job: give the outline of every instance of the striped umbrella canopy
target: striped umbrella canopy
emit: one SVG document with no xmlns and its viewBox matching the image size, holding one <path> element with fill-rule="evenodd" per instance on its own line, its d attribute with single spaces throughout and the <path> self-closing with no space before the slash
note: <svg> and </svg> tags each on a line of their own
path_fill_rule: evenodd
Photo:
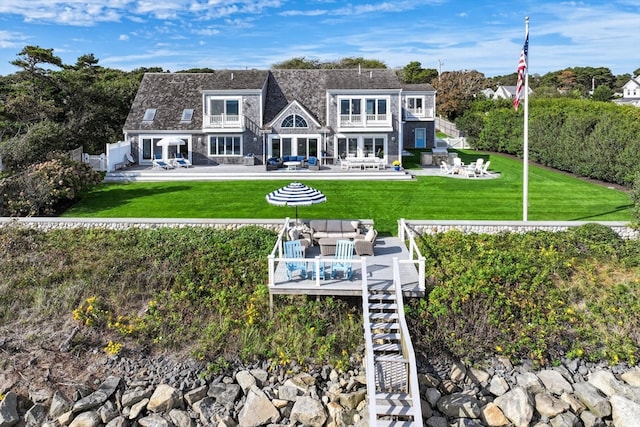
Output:
<svg viewBox="0 0 640 427">
<path fill-rule="evenodd" d="M 266 201 L 270 204 L 278 206 L 295 206 L 296 210 L 296 223 L 298 219 L 298 206 L 309 206 L 314 204 L 326 202 L 326 196 L 320 191 L 298 182 L 293 182 L 284 187 L 281 188 L 266 195 Z"/>
</svg>

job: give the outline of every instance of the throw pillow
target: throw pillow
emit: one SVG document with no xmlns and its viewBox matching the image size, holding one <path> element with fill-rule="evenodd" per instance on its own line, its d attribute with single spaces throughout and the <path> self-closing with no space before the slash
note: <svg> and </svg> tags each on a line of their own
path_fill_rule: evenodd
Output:
<svg viewBox="0 0 640 427">
<path fill-rule="evenodd" d="M 365 236 L 365 240 L 370 241 L 368 242 L 373 242 L 375 238 L 375 231 L 372 227 L 371 229 L 369 229 Z"/>
<path fill-rule="evenodd" d="M 293 228 L 289 230 L 289 234 L 290 240 L 297 240 L 299 236 L 299 232 L 297 229 Z"/>
</svg>

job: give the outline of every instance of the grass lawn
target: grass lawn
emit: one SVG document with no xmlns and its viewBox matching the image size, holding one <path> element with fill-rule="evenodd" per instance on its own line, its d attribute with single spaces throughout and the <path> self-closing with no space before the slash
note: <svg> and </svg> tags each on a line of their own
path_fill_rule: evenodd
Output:
<svg viewBox="0 0 640 427">
<path fill-rule="evenodd" d="M 461 151 L 460 155 L 466 162 L 481 156 L 491 161 L 491 170 L 501 173 L 499 178 L 488 180 L 458 179 L 436 176 L 419 177 L 412 181 L 310 181 L 304 183 L 323 192 L 327 197 L 327 203 L 298 208 L 300 218 L 350 218 L 373 219 L 379 232 L 396 234 L 398 218 L 413 219 L 522 220 L 522 162 L 510 158 L 471 151 Z M 265 199 L 266 194 L 290 183 L 290 180 L 265 181 L 191 182 L 161 182 L 102 184 L 63 214 L 67 217 L 240 218 L 281 218 L 295 216 L 295 208 L 270 206 Z M 630 220 L 631 198 L 624 192 L 599 186 L 559 173 L 530 165 L 529 170 L 529 220 L 590 220 L 597 221 Z M 410 157 L 403 163 L 409 167 L 412 162 Z"/>
</svg>

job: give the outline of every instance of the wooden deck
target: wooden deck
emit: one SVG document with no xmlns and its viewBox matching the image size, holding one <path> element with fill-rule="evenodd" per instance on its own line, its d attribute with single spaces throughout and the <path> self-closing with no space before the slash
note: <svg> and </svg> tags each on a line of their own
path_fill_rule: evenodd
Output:
<svg viewBox="0 0 640 427">
<path fill-rule="evenodd" d="M 424 283 L 419 283 L 418 267 L 415 263 L 403 262 L 409 260 L 410 254 L 404 243 L 396 237 L 378 237 L 375 248 L 375 255 L 366 257 L 366 268 L 367 280 L 369 289 L 382 289 L 391 285 L 393 280 L 393 260 L 396 256 L 401 263 L 400 270 L 403 294 L 409 297 L 419 297 L 424 296 Z M 276 265 L 273 283 L 269 288 L 271 295 L 283 294 L 302 295 L 362 296 L 362 265 L 360 256 L 354 255 L 353 276 L 351 280 L 342 278 L 340 275 L 332 280 L 327 272 L 326 279 L 301 278 L 299 273 L 294 273 L 291 280 L 287 279 L 283 262 L 276 261 Z M 313 269 L 317 256 L 319 262 L 325 262 L 326 272 L 330 271 L 331 256 L 322 257 L 318 246 L 307 248 L 308 270 Z"/>
</svg>

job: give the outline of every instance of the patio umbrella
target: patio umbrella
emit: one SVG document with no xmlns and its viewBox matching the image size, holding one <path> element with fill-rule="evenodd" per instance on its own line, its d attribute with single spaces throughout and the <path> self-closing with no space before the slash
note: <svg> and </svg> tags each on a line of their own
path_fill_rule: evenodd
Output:
<svg viewBox="0 0 640 427">
<path fill-rule="evenodd" d="M 179 137 L 173 136 L 169 136 L 161 139 L 157 142 L 157 146 L 162 147 L 162 159 L 168 159 L 168 146 L 177 146 L 184 145 L 185 141 Z"/>
<path fill-rule="evenodd" d="M 298 182 L 294 182 L 288 185 L 270 193 L 266 197 L 266 201 L 270 204 L 278 206 L 295 206 L 296 210 L 296 224 L 298 221 L 298 206 L 308 206 L 326 201 L 326 196 L 320 191 Z"/>
</svg>

